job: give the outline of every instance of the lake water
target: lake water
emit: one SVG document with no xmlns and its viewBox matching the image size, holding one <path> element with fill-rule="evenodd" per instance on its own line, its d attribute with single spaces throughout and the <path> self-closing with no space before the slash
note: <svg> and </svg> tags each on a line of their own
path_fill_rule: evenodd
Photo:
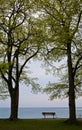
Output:
<svg viewBox="0 0 82 130">
<path fill-rule="evenodd" d="M 41 108 L 37 107 L 36 108 L 30 107 L 32 108 L 28 107 L 30 108 L 19 108 L 19 112 L 18 117 L 21 118 L 25 118 L 23 119 L 29 118 L 27 119 L 38 118 L 43 118 L 42 112 L 55 112 L 56 113 L 56 117 L 59 118 L 68 118 L 69 116 L 69 109 L 68 108 L 64 108 L 56 107 L 58 108 L 50 107 L 39 107 Z M 0 108 L 0 118 L 8 118 L 10 114 L 10 109 L 8 108 Z M 82 108 L 80 107 L 76 109 L 76 113 L 77 117 L 81 117 L 82 115 Z"/>
</svg>

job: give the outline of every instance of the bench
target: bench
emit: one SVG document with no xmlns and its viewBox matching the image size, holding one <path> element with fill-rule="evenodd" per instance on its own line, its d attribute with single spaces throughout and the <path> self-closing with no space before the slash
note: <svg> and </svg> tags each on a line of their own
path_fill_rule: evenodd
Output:
<svg viewBox="0 0 82 130">
<path fill-rule="evenodd" d="M 44 117 L 45 119 L 47 115 L 48 116 L 53 116 L 53 119 L 56 114 L 55 112 L 42 112 L 42 114 Z"/>
</svg>

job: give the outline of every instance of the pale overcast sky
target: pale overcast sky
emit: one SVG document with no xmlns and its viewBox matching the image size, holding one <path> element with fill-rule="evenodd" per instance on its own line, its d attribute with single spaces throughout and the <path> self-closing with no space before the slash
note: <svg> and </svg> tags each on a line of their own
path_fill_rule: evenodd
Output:
<svg viewBox="0 0 82 130">
<path fill-rule="evenodd" d="M 42 93 L 35 94 L 31 93 L 31 92 L 30 88 L 25 86 L 21 86 L 20 88 L 19 99 L 19 107 L 68 107 L 68 99 L 60 100 L 62 99 L 55 99 L 52 101 L 49 100 L 49 96 L 45 94 L 40 94 Z M 45 74 L 45 70 L 39 66 L 41 65 L 36 61 L 36 64 L 35 62 L 29 66 L 31 66 L 31 69 L 33 73 L 32 75 L 35 77 L 38 77 L 39 79 L 39 83 L 43 86 L 45 86 L 48 81 L 56 81 L 58 80 L 51 75 L 52 74 L 46 75 Z M 10 100 L 8 97 L 8 99 L 3 101 L 2 99 L 0 102 L 0 107 L 10 107 Z M 76 105 L 79 107 L 82 107 L 81 101 L 82 103 L 82 98 L 80 98 L 76 101 Z"/>
</svg>

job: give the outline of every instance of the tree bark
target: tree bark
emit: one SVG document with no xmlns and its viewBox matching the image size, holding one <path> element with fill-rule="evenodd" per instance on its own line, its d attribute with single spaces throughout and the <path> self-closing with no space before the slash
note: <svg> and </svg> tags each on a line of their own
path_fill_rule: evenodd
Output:
<svg viewBox="0 0 82 130">
<path fill-rule="evenodd" d="M 68 74 L 69 88 L 69 93 L 68 91 L 69 97 L 69 123 L 73 123 L 71 124 L 76 123 L 76 112 L 75 99 L 75 90 L 74 79 L 73 70 L 72 63 L 71 50 L 71 42 L 67 44 L 67 50 L 68 64 Z"/>
<path fill-rule="evenodd" d="M 11 109 L 10 120 L 17 120 L 18 118 L 18 111 L 19 97 L 19 87 L 15 88 L 13 88 L 11 96 Z"/>
</svg>

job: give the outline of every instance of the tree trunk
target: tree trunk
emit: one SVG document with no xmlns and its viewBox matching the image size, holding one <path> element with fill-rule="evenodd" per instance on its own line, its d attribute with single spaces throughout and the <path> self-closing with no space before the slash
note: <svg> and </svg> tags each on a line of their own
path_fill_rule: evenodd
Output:
<svg viewBox="0 0 82 130">
<path fill-rule="evenodd" d="M 70 123 L 75 123 L 76 121 L 76 111 L 75 100 L 75 96 L 74 85 L 73 78 L 71 78 L 69 82 L 69 119 Z"/>
<path fill-rule="evenodd" d="M 73 71 L 72 64 L 71 50 L 71 43 L 68 43 L 67 46 L 67 50 L 68 64 L 68 74 L 69 88 L 69 94 L 68 92 L 69 96 L 69 123 L 73 123 L 71 124 L 76 123 L 76 112 L 75 99 L 75 92 L 74 79 Z"/>
<path fill-rule="evenodd" d="M 17 87 L 18 88 L 13 88 L 11 96 L 11 109 L 10 120 L 17 120 L 18 118 L 18 110 L 19 96 L 19 88 Z"/>
</svg>

